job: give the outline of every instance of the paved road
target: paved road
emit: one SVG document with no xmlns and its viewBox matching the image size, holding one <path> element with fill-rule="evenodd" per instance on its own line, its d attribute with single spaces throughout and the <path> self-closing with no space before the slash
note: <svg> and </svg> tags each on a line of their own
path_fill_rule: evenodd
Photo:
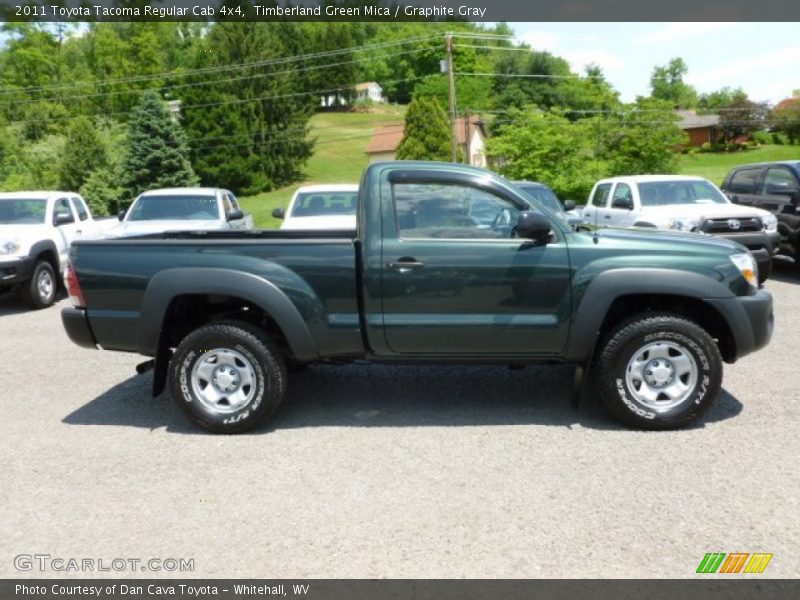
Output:
<svg viewBox="0 0 800 600">
<path fill-rule="evenodd" d="M 151 376 L 134 376 L 135 356 L 84 350 L 70 344 L 60 326 L 58 309 L 28 313 L 10 295 L 0 298 L 0 387 L 3 416 L 0 422 L 0 577 L 16 576 L 14 555 L 41 553 L 64 558 L 180 558 L 194 558 L 193 577 L 690 577 L 706 551 L 773 552 L 766 576 L 800 577 L 800 423 L 798 339 L 800 328 L 800 278 L 784 265 L 766 286 L 775 294 L 777 329 L 770 347 L 726 369 L 724 393 L 703 426 L 679 432 L 649 433 L 622 430 L 593 404 L 573 412 L 568 403 L 570 368 L 531 368 L 514 372 L 498 367 L 401 368 L 357 366 L 313 369 L 292 378 L 287 401 L 268 430 L 229 438 L 201 433 L 189 426 L 167 395 L 154 399 L 148 394 Z"/>
</svg>

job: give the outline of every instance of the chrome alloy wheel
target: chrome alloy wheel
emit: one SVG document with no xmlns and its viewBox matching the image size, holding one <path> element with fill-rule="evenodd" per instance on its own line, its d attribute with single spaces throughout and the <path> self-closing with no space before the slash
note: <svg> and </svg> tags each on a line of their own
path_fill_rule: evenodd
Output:
<svg viewBox="0 0 800 600">
<path fill-rule="evenodd" d="M 249 359 L 239 352 L 226 348 L 217 348 L 204 353 L 197 361 L 192 369 L 191 383 L 195 396 L 208 410 L 221 414 L 227 414 L 235 412 L 249 404 L 256 392 L 256 377 L 254 368 Z"/>
<path fill-rule="evenodd" d="M 42 268 L 37 276 L 36 285 L 40 300 L 44 303 L 50 302 L 54 292 L 54 281 L 51 273 L 47 269 Z"/>
<path fill-rule="evenodd" d="M 641 404 L 658 412 L 669 410 L 686 401 L 693 391 L 698 380 L 699 372 L 696 360 L 687 349 L 677 343 L 660 341 L 646 344 L 636 351 L 628 363 L 626 371 L 626 384 L 631 395 Z"/>
</svg>

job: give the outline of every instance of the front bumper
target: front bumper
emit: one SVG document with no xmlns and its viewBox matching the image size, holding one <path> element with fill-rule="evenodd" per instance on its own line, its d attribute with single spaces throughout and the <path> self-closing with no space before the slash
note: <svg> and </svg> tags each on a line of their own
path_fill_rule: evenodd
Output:
<svg viewBox="0 0 800 600">
<path fill-rule="evenodd" d="M 735 359 L 741 358 L 767 345 L 771 338 L 774 327 L 773 300 L 772 296 L 768 291 L 760 290 L 752 295 L 721 299 L 709 299 L 705 301 L 717 309 L 724 318 L 732 332 L 735 344 Z"/>
<path fill-rule="evenodd" d="M 0 258 L 0 287 L 13 286 L 29 280 L 32 274 L 35 262 L 30 257 L 15 257 L 13 258 Z"/>
<path fill-rule="evenodd" d="M 85 310 L 78 308 L 64 308 L 61 313 L 62 323 L 70 340 L 79 346 L 87 348 L 96 349 L 97 347 L 95 338 L 90 326 Z"/>
</svg>

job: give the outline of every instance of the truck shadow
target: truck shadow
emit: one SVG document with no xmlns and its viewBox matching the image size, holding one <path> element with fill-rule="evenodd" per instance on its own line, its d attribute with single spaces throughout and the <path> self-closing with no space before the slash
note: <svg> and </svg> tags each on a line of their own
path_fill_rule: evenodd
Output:
<svg viewBox="0 0 800 600">
<path fill-rule="evenodd" d="M 786 283 L 800 284 L 800 269 L 798 269 L 793 259 L 787 256 L 778 255 L 773 258 L 773 268 L 770 279 Z M 767 281 L 767 288 L 769 284 Z"/>
<path fill-rule="evenodd" d="M 16 292 L 13 291 L 9 292 L 0 292 L 0 317 L 5 316 L 10 316 L 25 313 L 35 312 L 35 310 L 26 305 Z M 58 290 L 55 301 L 56 303 L 67 297 L 65 292 Z M 59 310 L 52 306 L 41 310 Z"/>
<path fill-rule="evenodd" d="M 335 426 L 365 427 L 527 425 L 570 427 L 574 425 L 601 430 L 623 430 L 627 429 L 613 420 L 589 391 L 580 408 L 574 411 L 569 402 L 573 368 L 566 366 L 530 367 L 515 372 L 499 366 L 407 366 L 351 365 L 347 366 L 317 366 L 292 375 L 284 404 L 269 423 L 253 433 L 257 435 L 283 429 Z M 203 433 L 182 415 L 167 392 L 156 398 L 150 396 L 152 374 L 130 378 L 104 393 L 64 418 L 62 422 L 72 425 L 119 425 L 156 429 L 164 427 L 174 433 Z M 693 428 L 734 417 L 742 411 L 742 404 L 724 389 L 721 397 L 702 423 Z"/>
</svg>

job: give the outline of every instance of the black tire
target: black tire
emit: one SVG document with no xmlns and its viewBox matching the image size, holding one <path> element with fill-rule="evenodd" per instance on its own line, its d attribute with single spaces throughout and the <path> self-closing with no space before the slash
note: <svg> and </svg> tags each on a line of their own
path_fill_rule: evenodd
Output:
<svg viewBox="0 0 800 600">
<path fill-rule="evenodd" d="M 768 262 L 762 267 L 760 264 L 758 274 L 758 280 L 759 284 L 763 284 L 771 275 L 773 270 L 773 260 L 771 257 Z"/>
<path fill-rule="evenodd" d="M 604 402 L 611 414 L 623 423 L 636 428 L 654 430 L 676 429 L 696 421 L 708 410 L 719 395 L 722 379 L 722 359 L 717 345 L 708 333 L 694 322 L 674 315 L 662 314 L 638 315 L 619 324 L 606 339 L 597 357 L 594 370 Z M 656 398 L 643 398 L 649 394 L 655 394 Z"/>
<path fill-rule="evenodd" d="M 55 302 L 56 295 L 59 284 L 58 279 L 52 266 L 46 261 L 40 260 L 36 263 L 31 277 L 28 281 L 24 283 L 20 289 L 20 294 L 23 301 L 30 307 L 37 310 L 49 307 Z M 49 286 L 43 283 L 49 280 Z"/>
<path fill-rule="evenodd" d="M 256 328 L 245 323 L 227 322 L 212 324 L 199 328 L 182 340 L 171 359 L 169 381 L 173 397 L 181 410 L 196 424 L 209 431 L 229 434 L 249 431 L 263 424 L 275 413 L 284 397 L 287 381 L 287 373 L 284 360 L 277 348 Z M 208 370 L 214 367 L 213 378 Z M 217 402 L 212 397 L 216 395 L 221 397 Z M 228 385 L 228 391 L 219 386 Z M 220 383 L 219 377 L 227 378 Z M 253 382 L 245 386 L 245 381 Z M 230 397 L 225 397 L 230 390 Z"/>
</svg>

